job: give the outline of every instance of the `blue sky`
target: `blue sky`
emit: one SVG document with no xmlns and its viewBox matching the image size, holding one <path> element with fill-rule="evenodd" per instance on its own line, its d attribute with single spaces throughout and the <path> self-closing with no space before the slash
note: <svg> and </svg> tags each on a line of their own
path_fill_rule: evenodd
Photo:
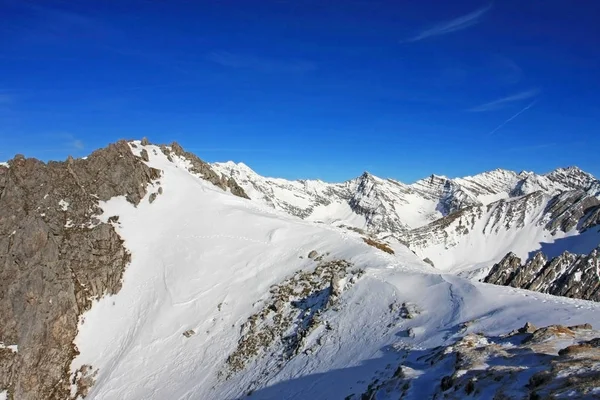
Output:
<svg viewBox="0 0 600 400">
<path fill-rule="evenodd" d="M 243 161 L 262 174 L 290 178 L 319 178 L 330 181 L 347 180 L 365 171 L 410 182 L 433 173 L 457 177 L 497 168 L 546 172 L 559 166 L 576 165 L 600 177 L 600 30 L 598 1 L 536 0 L 473 1 L 281 0 L 159 1 L 142 0 L 104 1 L 78 0 L 50 1 L 0 0 L 0 161 L 19 153 L 45 160 L 84 155 L 117 139 L 146 137 L 157 143 L 176 141 L 208 161 Z"/>
</svg>

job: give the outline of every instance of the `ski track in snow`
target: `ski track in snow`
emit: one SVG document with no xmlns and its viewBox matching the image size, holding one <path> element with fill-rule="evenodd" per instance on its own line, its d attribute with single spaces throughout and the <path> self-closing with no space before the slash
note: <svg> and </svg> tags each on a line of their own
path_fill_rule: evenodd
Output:
<svg viewBox="0 0 600 400">
<path fill-rule="evenodd" d="M 89 363 L 99 372 L 88 399 L 238 399 L 246 396 L 248 387 L 257 382 L 261 383 L 249 399 L 330 399 L 363 392 L 374 377 L 385 372 L 387 364 L 397 365 L 403 353 L 398 348 L 408 346 L 416 351 L 450 343 L 458 333 L 484 331 L 490 334 L 505 333 L 530 321 L 537 325 L 591 323 L 600 320 L 600 306 L 596 303 L 556 297 L 517 289 L 482 284 L 432 268 L 404 246 L 394 244 L 395 255 L 387 254 L 364 243 L 357 233 L 292 217 L 280 211 L 232 196 L 188 173 L 182 160 L 171 162 L 154 146 L 145 146 L 150 156 L 149 165 L 164 171 L 160 179 L 164 192 L 150 205 L 146 199 L 135 208 L 120 197 L 101 205 L 105 212 L 101 218 L 119 214 L 121 223 L 116 228 L 133 257 L 124 275 L 123 287 L 117 295 L 101 298 L 84 316 L 75 342 L 81 353 L 72 363 L 72 370 Z M 346 259 L 366 272 L 355 285 L 342 293 L 337 311 L 329 309 L 320 316 L 334 328 L 323 335 L 323 343 L 310 355 L 300 353 L 276 370 L 270 370 L 273 360 L 257 358 L 247 368 L 226 381 L 218 377 L 227 357 L 237 344 L 241 324 L 264 305 L 270 285 L 282 282 L 299 270 L 311 270 L 316 264 L 306 256 L 314 248 L 321 254 L 330 253 L 325 259 Z M 421 312 L 412 319 L 401 319 L 389 304 L 409 302 L 417 306 Z M 186 339 L 181 333 L 192 328 L 196 334 Z M 307 336 L 307 344 L 315 339 L 316 331 Z M 406 336 L 407 329 L 414 329 L 415 338 Z M 462 330 L 465 322 L 473 322 Z"/>
</svg>

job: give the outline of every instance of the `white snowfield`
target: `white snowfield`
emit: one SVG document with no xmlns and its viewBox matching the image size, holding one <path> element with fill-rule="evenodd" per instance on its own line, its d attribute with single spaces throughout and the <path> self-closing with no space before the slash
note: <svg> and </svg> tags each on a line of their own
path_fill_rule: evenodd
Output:
<svg viewBox="0 0 600 400">
<path fill-rule="evenodd" d="M 545 210 L 551 197 L 544 194 L 539 202 L 529 201 L 520 209 L 521 214 L 507 208 L 517 203 L 522 202 L 523 198 L 510 199 L 499 203 L 494 203 L 486 207 L 480 207 L 455 220 L 445 228 L 437 231 L 425 231 L 422 240 L 411 243 L 411 247 L 420 258 L 429 258 L 439 270 L 456 273 L 473 271 L 483 268 L 479 273 L 484 273 L 503 258 L 507 253 L 512 252 L 522 259 L 527 259 L 536 251 L 542 251 L 551 258 L 558 256 L 565 251 L 581 254 L 587 254 L 600 245 L 600 230 L 594 228 L 581 234 L 576 227 L 567 232 L 558 231 L 553 234 L 544 227 Z M 467 226 L 469 233 L 464 235 L 460 228 Z M 422 233 L 417 229 L 414 233 Z M 523 220 L 518 219 L 522 216 Z"/>
<path fill-rule="evenodd" d="M 364 243 L 360 234 L 344 229 L 299 219 L 265 205 L 233 196 L 188 172 L 185 161 L 175 157 L 171 163 L 158 147 L 135 142 L 134 153 L 146 148 L 151 159 L 147 164 L 163 171 L 163 175 L 136 208 L 122 198 L 114 198 L 102 205 L 104 222 L 114 215 L 120 216 L 116 228 L 132 255 L 131 262 L 124 274 L 122 290 L 117 294 L 99 299 L 82 318 L 76 342 L 80 354 L 72 364 L 73 372 L 85 363 L 97 370 L 96 381 L 87 399 L 342 399 L 351 394 L 360 396 L 377 373 L 399 362 L 399 353 L 394 350 L 404 346 L 424 350 L 456 340 L 460 323 L 474 321 L 466 331 L 500 334 L 522 326 L 527 320 L 539 326 L 559 323 L 569 325 L 600 322 L 600 304 L 555 297 L 511 288 L 476 283 L 432 268 L 401 244 L 393 244 L 396 255 L 390 255 Z M 272 368 L 271 360 L 258 358 L 227 380 L 221 372 L 225 371 L 227 358 L 236 349 L 242 324 L 265 305 L 270 286 L 281 282 L 299 270 L 313 270 L 318 263 L 306 257 L 311 250 L 327 255 L 324 260 L 343 259 L 366 271 L 354 285 L 342 292 L 338 305 L 319 317 L 331 327 L 308 355 L 301 351 L 279 368 Z M 390 304 L 413 303 L 421 311 L 415 318 L 399 321 L 390 310 Z M 416 377 L 407 398 L 421 399 L 433 382 Z M 152 204 L 147 199 L 160 188 L 164 189 Z M 312 334 L 307 337 L 306 346 L 316 344 Z M 189 338 L 182 334 L 189 330 L 195 331 Z M 338 205 L 340 215 L 349 212 Z M 403 334 L 411 328 L 415 337 Z M 319 183 L 309 183 L 319 190 Z"/>
</svg>

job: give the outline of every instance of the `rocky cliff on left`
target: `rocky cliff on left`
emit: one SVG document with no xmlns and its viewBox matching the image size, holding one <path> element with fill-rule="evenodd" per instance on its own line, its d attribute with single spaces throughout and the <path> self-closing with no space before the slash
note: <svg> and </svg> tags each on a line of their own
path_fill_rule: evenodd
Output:
<svg viewBox="0 0 600 400">
<path fill-rule="evenodd" d="M 160 171 L 150 167 L 132 153 L 128 143 L 121 141 L 94 152 L 88 158 L 46 163 L 18 155 L 0 169 L 0 392 L 7 391 L 9 399 L 65 399 L 77 393 L 70 393 L 70 364 L 77 351 L 73 341 L 77 333 L 79 316 L 90 307 L 93 299 L 120 291 L 122 275 L 130 256 L 112 225 L 100 222 L 95 216 L 103 213 L 98 204 L 115 196 L 125 196 L 130 203 L 137 205 L 146 193 L 146 185 L 160 176 Z"/>
</svg>

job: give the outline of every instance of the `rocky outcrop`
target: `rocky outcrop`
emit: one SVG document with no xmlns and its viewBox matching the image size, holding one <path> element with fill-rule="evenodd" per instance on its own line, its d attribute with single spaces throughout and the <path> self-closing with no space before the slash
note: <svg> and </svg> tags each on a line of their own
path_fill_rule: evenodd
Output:
<svg viewBox="0 0 600 400">
<path fill-rule="evenodd" d="M 160 171 L 150 168 L 131 152 L 127 142 L 121 141 L 93 153 L 85 159 L 69 159 L 65 162 L 43 162 L 18 156 L 8 162 L 9 167 L 0 167 L 0 342 L 17 346 L 18 351 L 8 353 L 0 349 L 0 391 L 5 390 L 16 399 L 64 399 L 70 396 L 70 362 L 77 353 L 73 341 L 76 335 L 79 316 L 91 306 L 91 301 L 108 293 L 115 293 L 120 289 L 122 274 L 129 260 L 129 255 L 111 224 L 99 222 L 97 216 L 102 213 L 98 203 L 120 195 L 135 205 L 146 195 L 146 184 L 160 177 Z"/>
<path fill-rule="evenodd" d="M 545 213 L 547 222 L 544 228 L 554 234 L 559 230 L 563 232 L 567 232 L 574 228 L 576 228 L 583 217 L 589 218 L 588 214 L 596 212 L 600 209 L 600 199 L 590 195 L 584 191 L 580 190 L 573 190 L 575 191 L 566 192 L 556 196 L 546 205 Z M 596 221 L 586 220 L 584 224 L 586 228 Z"/>
<path fill-rule="evenodd" d="M 600 282 L 598 278 L 600 271 L 600 247 L 585 255 L 578 255 L 565 252 L 561 255 L 548 261 L 546 256 L 539 251 L 523 265 L 521 259 L 512 253 L 507 254 L 501 261 L 493 266 L 488 275 L 484 278 L 483 282 L 526 289 L 555 295 L 596 301 L 600 301 Z"/>
<path fill-rule="evenodd" d="M 589 324 L 571 327 L 556 325 L 538 328 L 530 324 L 508 334 L 496 337 L 487 336 L 482 333 L 469 333 L 450 345 L 417 352 L 406 346 L 401 349 L 403 362 L 398 365 L 392 365 L 369 384 L 367 390 L 360 395 L 352 394 L 345 399 L 414 398 L 416 392 L 418 398 L 449 399 L 482 398 L 489 399 L 551 399 L 564 397 L 586 399 L 597 398 L 597 389 L 600 384 L 600 332 L 593 330 Z"/>
<path fill-rule="evenodd" d="M 299 271 L 288 279 L 271 287 L 269 297 L 260 301 L 263 305 L 260 311 L 252 315 L 243 323 L 237 346 L 227 358 L 225 368 L 221 373 L 227 380 L 248 366 L 253 361 L 260 358 L 269 360 L 271 364 L 267 370 L 261 371 L 260 378 L 263 382 L 255 380 L 249 384 L 245 391 L 252 391 L 276 374 L 283 365 L 300 353 L 310 354 L 318 350 L 333 329 L 328 322 L 322 318 L 323 313 L 334 308 L 343 291 L 353 286 L 365 271 L 354 268 L 352 264 L 344 260 L 320 261 L 312 271 Z M 252 368 L 258 368 L 255 364 Z"/>
</svg>

